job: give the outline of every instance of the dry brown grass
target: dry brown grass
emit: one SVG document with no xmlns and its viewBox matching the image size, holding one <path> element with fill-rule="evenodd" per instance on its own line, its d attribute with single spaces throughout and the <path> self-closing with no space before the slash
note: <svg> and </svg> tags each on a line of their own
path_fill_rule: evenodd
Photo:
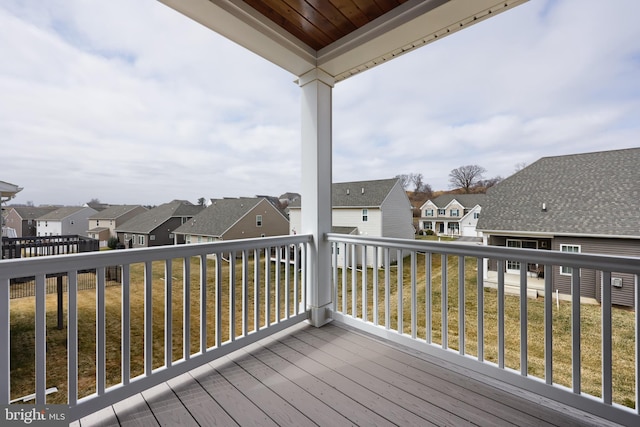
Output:
<svg viewBox="0 0 640 427">
<path fill-rule="evenodd" d="M 635 408 L 635 313 L 626 309 L 613 308 L 613 402 Z M 601 307 L 594 305 L 581 305 L 581 357 L 582 391 L 595 396 L 601 396 Z M 569 302 L 561 301 L 558 310 L 554 300 L 553 319 L 553 382 L 569 387 L 572 383 L 571 307 Z M 527 299 L 527 374 L 544 379 L 544 302 L 541 297 L 536 300 Z M 465 263 L 465 286 L 464 305 L 465 327 L 464 337 L 466 354 L 478 356 L 477 303 L 477 263 L 475 258 L 466 258 Z M 506 295 L 504 299 L 505 309 L 505 367 L 520 371 L 520 297 Z M 458 257 L 449 255 L 447 266 L 447 322 L 448 348 L 458 350 L 460 344 L 458 323 Z M 498 363 L 497 290 L 484 288 L 484 359 Z M 432 342 L 442 345 L 442 293 L 441 256 L 437 254 L 432 257 Z M 420 254 L 417 258 L 417 337 L 426 339 L 425 278 L 425 256 Z M 411 271 L 410 258 L 403 259 L 403 333 L 411 333 Z M 390 280 L 391 288 L 390 313 L 392 329 L 397 329 L 398 300 L 397 295 L 397 269 L 392 266 Z M 378 273 L 379 281 L 379 323 L 384 325 L 384 273 L 381 269 Z M 368 295 L 368 321 L 373 319 L 372 269 L 367 269 Z M 357 274 L 358 292 L 357 314 L 362 315 L 362 274 L 359 270 Z M 342 308 L 342 279 L 340 270 L 338 285 L 338 308 Z M 348 303 L 347 314 L 352 314 L 352 294 L 349 288 L 346 294 Z M 347 278 L 350 284 L 351 276 L 350 269 Z"/>
<path fill-rule="evenodd" d="M 33 393 L 35 388 L 35 298 L 22 298 L 11 301 L 11 393 L 12 399 Z M 96 290 L 78 291 L 78 382 L 79 398 L 95 392 L 96 310 Z M 57 295 L 47 295 L 47 387 L 56 386 L 59 391 L 47 397 L 47 403 L 67 403 L 67 332 L 66 328 L 67 308 L 66 293 L 64 304 L 65 329 L 57 330 Z M 131 326 L 130 337 L 131 347 L 130 367 L 131 378 L 144 373 L 144 264 L 133 264 L 131 268 L 130 300 Z M 121 286 L 110 286 L 105 289 L 106 309 L 106 377 L 107 387 L 121 382 Z M 215 319 L 215 260 L 207 259 L 206 305 L 208 314 L 206 319 L 207 347 L 216 345 L 216 322 L 220 322 L 221 335 L 219 341 L 224 342 L 230 339 L 229 300 L 229 263 L 222 262 L 222 291 L 221 296 L 223 311 L 221 319 Z M 152 267 L 153 343 L 153 369 L 164 365 L 165 297 L 164 262 L 154 262 Z M 183 358 L 183 280 L 184 270 L 182 260 L 173 260 L 172 265 L 172 361 Z M 200 348 L 200 260 L 194 257 L 190 262 L 190 354 L 197 353 Z M 248 272 L 247 281 L 250 285 L 247 297 L 247 328 L 250 333 L 254 325 L 253 260 L 248 260 Z M 242 288 L 240 284 L 236 289 L 236 336 L 242 335 Z M 280 293 L 280 317 L 285 317 L 285 275 L 283 266 L 279 283 Z M 275 321 L 275 273 L 272 268 L 270 280 L 271 286 L 271 322 Z M 260 296 L 259 326 L 265 326 L 264 295 L 264 286 L 263 282 Z M 242 261 L 237 259 L 235 267 L 236 280 L 242 282 Z M 289 294 L 290 314 L 293 310 L 293 289 Z M 260 267 L 260 276 L 264 280 L 264 259 Z M 290 269 L 290 286 L 293 287 L 294 271 Z"/>
</svg>

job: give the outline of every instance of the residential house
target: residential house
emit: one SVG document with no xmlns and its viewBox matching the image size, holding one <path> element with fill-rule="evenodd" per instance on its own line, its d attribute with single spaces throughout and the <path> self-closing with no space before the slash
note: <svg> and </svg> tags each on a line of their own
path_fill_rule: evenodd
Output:
<svg viewBox="0 0 640 427">
<path fill-rule="evenodd" d="M 630 256 L 640 257 L 640 148 L 628 149 L 542 158 L 490 189 L 487 195 L 486 205 L 477 227 L 484 233 L 487 244 L 507 247 Z M 612 300 L 615 305 L 634 306 L 634 279 L 632 275 L 619 273 L 612 276 Z M 602 275 L 599 271 L 582 269 L 580 273 L 581 296 L 600 300 Z M 553 269 L 553 287 L 561 293 L 570 294 L 572 268 L 559 266 Z M 518 273 L 523 266 L 519 263 L 508 261 L 505 266 L 507 273 Z M 530 265 L 526 268 L 539 270 L 540 266 Z"/>
<path fill-rule="evenodd" d="M 176 238 L 180 237 L 187 243 L 196 243 L 271 236 L 287 235 L 289 231 L 289 222 L 284 213 L 264 196 L 254 198 L 235 198 L 213 199 L 210 205 L 174 231 Z"/>
<path fill-rule="evenodd" d="M 181 236 L 174 239 L 174 230 L 201 212 L 204 207 L 199 205 L 194 205 L 186 200 L 173 200 L 172 202 L 166 203 L 137 215 L 116 228 L 117 237 L 119 241 L 125 244 L 127 248 L 136 248 L 169 245 L 175 243 L 184 243 L 184 238 Z"/>
<path fill-rule="evenodd" d="M 36 233 L 37 236 L 63 236 L 70 235 L 87 236 L 89 217 L 96 213 L 95 209 L 89 207 L 75 206 L 69 207 L 60 207 L 37 218 Z"/>
<path fill-rule="evenodd" d="M 32 237 L 37 236 L 37 218 L 38 218 L 57 209 L 56 207 L 45 207 L 23 206 L 13 206 L 8 208 L 5 220 L 5 225 L 10 228 L 14 229 L 16 232 L 16 237 Z"/>
<path fill-rule="evenodd" d="M 147 211 L 146 208 L 140 205 L 115 205 L 109 206 L 93 215 L 89 219 L 89 225 L 88 236 L 100 241 L 100 246 L 103 247 L 107 246 L 108 240 L 112 237 L 117 237 L 116 228 L 131 219 L 137 215 Z"/>
<path fill-rule="evenodd" d="M 397 178 L 379 180 L 338 183 L 332 184 L 332 232 L 364 236 L 414 239 L 415 230 L 412 224 L 412 207 L 406 193 Z M 290 233 L 294 234 L 302 230 L 301 217 L 301 204 L 299 200 L 289 205 Z M 373 261 L 373 249 L 369 249 L 367 255 L 367 265 L 371 266 Z M 339 252 L 343 249 L 338 247 L 338 262 L 342 265 L 344 254 Z M 381 265 L 383 258 L 382 253 L 378 253 L 378 264 Z M 357 263 L 361 263 L 361 254 L 356 254 Z M 392 259 L 395 260 L 397 254 L 391 253 Z M 348 263 L 351 255 L 347 254 Z"/>
<path fill-rule="evenodd" d="M 420 208 L 421 216 L 419 223 L 419 230 L 431 230 L 438 235 L 461 236 L 478 237 L 479 233 L 476 230 L 477 221 L 480 216 L 481 207 L 485 199 L 485 194 L 444 194 L 435 198 L 427 200 Z"/>
</svg>

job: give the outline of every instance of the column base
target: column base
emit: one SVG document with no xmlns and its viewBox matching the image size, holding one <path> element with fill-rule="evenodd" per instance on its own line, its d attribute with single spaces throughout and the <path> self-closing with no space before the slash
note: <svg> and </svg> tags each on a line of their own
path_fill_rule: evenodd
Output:
<svg viewBox="0 0 640 427">
<path fill-rule="evenodd" d="M 310 307 L 310 317 L 308 321 L 310 324 L 316 327 L 320 327 L 332 321 L 333 320 L 331 314 L 332 312 L 331 307 L 331 303 L 330 303 L 320 307 Z"/>
</svg>

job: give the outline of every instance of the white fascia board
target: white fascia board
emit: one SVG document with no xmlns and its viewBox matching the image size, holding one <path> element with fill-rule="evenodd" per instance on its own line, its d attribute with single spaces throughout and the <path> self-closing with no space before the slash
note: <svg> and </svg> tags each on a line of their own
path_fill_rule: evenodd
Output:
<svg viewBox="0 0 640 427">
<path fill-rule="evenodd" d="M 297 76 L 301 76 L 316 67 L 316 51 L 312 49 L 260 14 L 241 0 L 158 0 L 166 5 L 221 35 Z"/>
<path fill-rule="evenodd" d="M 318 67 L 335 77 L 339 81 L 419 47 L 432 42 L 523 3 L 528 0 L 410 0 L 390 12 L 366 25 L 318 52 Z"/>
</svg>

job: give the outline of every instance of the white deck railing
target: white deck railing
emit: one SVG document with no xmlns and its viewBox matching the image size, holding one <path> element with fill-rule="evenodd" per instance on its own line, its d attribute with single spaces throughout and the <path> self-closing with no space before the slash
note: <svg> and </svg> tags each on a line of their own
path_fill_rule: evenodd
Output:
<svg viewBox="0 0 640 427">
<path fill-rule="evenodd" d="M 67 359 L 68 378 L 66 403 L 70 406 L 69 418 L 75 420 L 143 390 L 231 352 L 303 320 L 307 319 L 306 275 L 311 235 L 293 236 L 115 251 L 0 261 L 0 403 L 7 404 L 12 400 L 10 359 L 11 315 L 10 286 L 12 279 L 35 278 L 35 401 L 37 405 L 47 403 L 47 350 L 47 314 L 45 285 L 46 275 L 66 273 L 68 282 L 67 305 L 67 350 L 65 355 L 51 355 Z M 107 384 L 107 292 L 119 292 L 121 335 L 114 348 L 120 348 L 121 378 L 117 384 Z M 87 356 L 78 352 L 79 329 L 95 326 L 95 391 L 79 397 L 79 359 Z M 143 372 L 132 377 L 132 330 L 134 326 L 143 328 Z M 79 299 L 85 296 L 84 292 L 92 292 L 95 299 L 95 325 L 79 324 Z M 77 276 L 90 269 L 96 270 L 96 290 L 77 292 Z M 154 320 L 163 315 L 162 330 L 164 349 L 154 351 Z M 107 269 L 112 270 L 114 265 L 120 269 L 120 287 L 105 287 Z M 132 313 L 144 310 L 142 325 L 132 324 Z M 182 334 L 182 353 L 176 358 L 179 349 L 174 349 L 175 334 Z M 197 301 L 198 313 L 192 313 L 192 294 Z M 172 316 L 175 310 L 182 311 L 182 319 Z M 198 318 L 199 325 L 191 324 L 192 314 Z M 199 337 L 190 337 L 194 327 Z M 162 302 L 158 308 L 158 292 Z"/>
<path fill-rule="evenodd" d="M 632 320 L 631 331 L 626 331 L 625 337 L 631 336 L 630 354 L 621 354 L 613 344 L 612 336 L 621 332 L 613 322 L 611 296 L 611 272 L 631 274 L 635 307 L 639 307 L 638 277 L 640 273 L 640 259 L 635 258 L 433 242 L 327 234 L 333 252 L 334 319 L 377 335 L 454 362 L 466 368 L 626 425 L 640 425 L 640 406 L 637 401 L 640 394 L 640 345 L 638 312 L 625 312 Z M 602 294 L 601 309 L 599 338 L 600 360 L 599 373 L 600 393 L 587 394 L 584 389 L 585 375 L 593 376 L 582 362 L 588 355 L 583 352 L 584 341 L 581 311 L 587 311 L 580 303 L 580 268 L 599 271 L 602 276 Z M 544 265 L 544 302 L 530 302 L 527 297 L 527 270 L 521 269 L 519 296 L 506 297 L 504 272 L 507 260 Z M 626 401 L 624 406 L 614 401 L 614 388 L 613 373 L 614 355 L 627 359 L 627 378 L 631 377 L 632 402 Z M 571 280 L 572 297 L 569 303 L 557 303 L 553 289 L 553 273 L 559 265 L 574 268 Z M 553 329 L 565 326 L 570 344 L 569 360 L 561 360 L 554 352 L 554 339 L 559 339 Z M 498 290 L 485 290 L 483 274 L 489 258 L 497 264 Z M 532 323 L 539 319 L 543 324 L 543 343 L 531 343 L 528 334 Z M 562 369 L 564 364 L 570 380 L 558 385 L 556 370 Z M 518 313 L 518 318 L 505 319 L 506 304 Z M 511 335 L 519 335 L 519 345 L 506 344 Z M 544 364 L 536 370 L 530 364 L 534 359 Z"/>
</svg>

